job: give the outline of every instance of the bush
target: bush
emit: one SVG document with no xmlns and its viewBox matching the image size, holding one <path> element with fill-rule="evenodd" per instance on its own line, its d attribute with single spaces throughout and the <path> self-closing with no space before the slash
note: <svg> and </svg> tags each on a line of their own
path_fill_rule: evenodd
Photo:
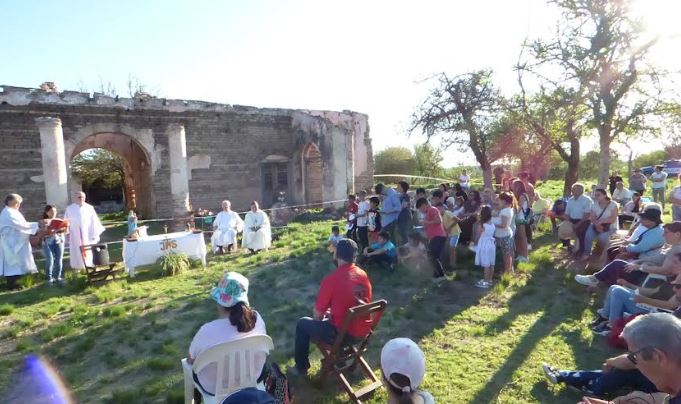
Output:
<svg viewBox="0 0 681 404">
<path fill-rule="evenodd" d="M 161 269 L 162 273 L 166 276 L 173 276 L 185 271 L 186 271 L 191 267 L 191 263 L 190 259 L 186 254 L 173 252 L 170 252 L 160 257 L 157 262 Z"/>
<path fill-rule="evenodd" d="M 0 305 L 0 316 L 5 316 L 11 314 L 14 310 L 14 306 L 10 304 L 4 304 Z"/>
</svg>

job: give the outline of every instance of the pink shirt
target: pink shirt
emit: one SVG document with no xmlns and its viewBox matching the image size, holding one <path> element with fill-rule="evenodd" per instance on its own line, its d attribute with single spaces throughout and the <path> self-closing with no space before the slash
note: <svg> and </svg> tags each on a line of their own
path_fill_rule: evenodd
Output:
<svg viewBox="0 0 681 404">
<path fill-rule="evenodd" d="M 196 334 L 193 339 L 189 348 L 189 354 L 191 358 L 196 359 L 199 354 L 209 348 L 215 345 L 228 342 L 255 335 L 267 335 L 264 321 L 256 311 L 257 316 L 255 326 L 250 332 L 240 333 L 235 326 L 233 326 L 228 318 L 221 319 L 217 319 L 203 325 Z M 207 392 L 214 393 L 216 388 L 215 382 L 217 367 L 213 364 L 206 367 L 197 375 L 200 383 Z M 267 358 L 264 356 L 255 358 L 255 369 L 262 369 Z M 228 376 L 226 371 L 223 383 L 227 384 Z"/>
<path fill-rule="evenodd" d="M 430 224 L 425 226 L 425 232 L 428 239 L 431 240 L 436 237 L 447 237 L 447 233 L 446 233 L 442 223 L 442 219 L 438 208 L 430 206 L 425 214 L 425 219 L 428 221 L 433 221 L 440 217 L 440 223 L 436 224 Z"/>
</svg>

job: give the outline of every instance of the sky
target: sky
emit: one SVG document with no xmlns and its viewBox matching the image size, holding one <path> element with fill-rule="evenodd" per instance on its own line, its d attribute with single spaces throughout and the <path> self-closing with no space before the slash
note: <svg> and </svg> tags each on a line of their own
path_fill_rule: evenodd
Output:
<svg viewBox="0 0 681 404">
<path fill-rule="evenodd" d="M 271 107 L 358 111 L 368 114 L 374 150 L 423 142 L 423 137 L 406 135 L 411 115 L 433 84 L 426 79 L 438 73 L 459 74 L 482 68 L 494 69 L 497 83 L 509 94 L 516 91 L 516 77 L 512 67 L 518 58 L 522 40 L 549 35 L 559 14 L 543 0 L 343 1 L 312 1 L 144 0 L 91 1 L 77 0 L 1 0 L 0 7 L 0 84 L 35 88 L 45 81 L 54 81 L 61 90 L 97 90 L 110 84 L 126 97 L 129 77 L 147 86 L 151 92 L 166 98 L 203 100 L 231 104 Z M 681 0 L 639 0 L 637 7 L 652 32 L 661 36 L 653 58 L 661 64 L 681 70 L 681 26 L 677 20 L 681 12 Z M 472 155 L 451 148 L 444 153 L 444 166 L 473 163 Z"/>
</svg>

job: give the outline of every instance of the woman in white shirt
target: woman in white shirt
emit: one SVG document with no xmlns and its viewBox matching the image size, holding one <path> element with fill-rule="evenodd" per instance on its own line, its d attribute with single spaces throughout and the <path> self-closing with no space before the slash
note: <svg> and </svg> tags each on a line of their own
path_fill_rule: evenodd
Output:
<svg viewBox="0 0 681 404">
<path fill-rule="evenodd" d="M 513 271 L 513 256 L 515 247 L 513 223 L 514 224 L 515 209 L 518 203 L 512 193 L 505 192 L 500 195 L 498 200 L 499 206 L 499 212 L 497 220 L 493 219 L 493 223 L 496 227 L 494 236 L 496 245 L 501 249 L 504 274 L 511 274 Z"/>
<path fill-rule="evenodd" d="M 468 190 L 470 187 L 469 183 L 470 179 L 470 177 L 468 174 L 466 169 L 465 169 L 461 171 L 463 172 L 462 173 L 459 178 L 459 183 L 464 190 Z"/>
<path fill-rule="evenodd" d="M 249 307 L 248 292 L 249 282 L 247 278 L 237 272 L 228 272 L 212 290 L 209 296 L 217 303 L 218 319 L 205 324 L 198 330 L 191 343 L 189 350 L 188 361 L 191 365 L 201 352 L 215 345 L 225 343 L 255 335 L 267 335 L 264 321 L 258 313 Z M 195 376 L 195 379 L 207 393 L 214 393 L 216 389 L 216 376 L 217 368 L 214 364 L 210 364 Z M 267 358 L 263 355 L 256 355 L 255 362 L 255 369 L 263 369 Z M 226 376 L 223 384 L 228 382 Z"/>
<path fill-rule="evenodd" d="M 595 239 L 606 249 L 610 237 L 618 228 L 618 206 L 616 202 L 612 201 L 605 189 L 601 188 L 597 188 L 594 192 L 595 202 L 591 207 L 590 216 L 590 223 L 585 235 L 585 243 L 582 258 L 587 260 L 590 256 L 592 251 L 593 243 Z"/>
</svg>

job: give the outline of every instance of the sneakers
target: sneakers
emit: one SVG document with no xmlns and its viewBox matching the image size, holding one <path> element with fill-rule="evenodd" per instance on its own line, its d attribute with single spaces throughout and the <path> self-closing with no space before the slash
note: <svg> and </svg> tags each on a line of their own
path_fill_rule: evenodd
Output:
<svg viewBox="0 0 681 404">
<path fill-rule="evenodd" d="M 599 283 L 598 279 L 593 275 L 575 275 L 575 281 L 585 286 L 592 287 L 596 287 Z"/>
<path fill-rule="evenodd" d="M 588 325 L 592 328 L 594 328 L 597 326 L 598 326 L 604 322 L 608 321 L 607 318 L 604 317 L 599 314 L 596 319 L 595 319 Z"/>
<path fill-rule="evenodd" d="M 477 287 L 483 289 L 488 289 L 492 287 L 492 282 L 489 282 L 483 279 L 482 279 L 475 283 L 476 288 Z"/>
<path fill-rule="evenodd" d="M 52 286 L 54 284 L 55 280 L 54 278 L 51 278 L 47 280 L 47 284 L 48 286 Z"/>
<path fill-rule="evenodd" d="M 558 379 L 560 376 L 559 372 L 556 369 L 545 363 L 543 363 L 542 366 L 543 371 L 546 377 L 552 384 L 556 384 L 560 382 Z"/>
<path fill-rule="evenodd" d="M 611 332 L 610 328 L 607 323 L 608 322 L 604 322 L 592 328 L 592 330 L 595 334 L 607 337 L 608 336 L 609 336 Z"/>
<path fill-rule="evenodd" d="M 440 283 L 446 280 L 446 276 L 444 274 L 436 277 L 433 277 L 432 280 L 435 283 Z"/>
<path fill-rule="evenodd" d="M 530 261 L 529 260 L 527 257 L 522 256 L 518 256 L 516 259 L 516 261 L 520 263 L 522 262 L 526 263 Z"/>
</svg>

